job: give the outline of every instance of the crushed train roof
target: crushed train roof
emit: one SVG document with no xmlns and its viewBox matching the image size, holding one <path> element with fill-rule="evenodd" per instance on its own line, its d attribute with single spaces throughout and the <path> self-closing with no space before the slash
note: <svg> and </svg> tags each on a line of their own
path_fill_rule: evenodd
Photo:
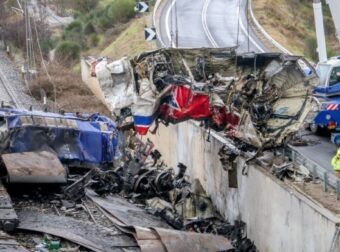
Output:
<svg viewBox="0 0 340 252">
<path fill-rule="evenodd" d="M 282 145 L 293 134 L 301 128 L 311 108 L 311 92 L 318 82 L 318 78 L 313 67 L 302 57 L 286 55 L 278 53 L 251 53 L 236 55 L 232 48 L 203 48 L 201 49 L 164 49 L 143 53 L 131 59 L 126 57 L 115 61 L 111 61 L 105 58 L 100 58 L 97 62 L 91 61 L 92 72 L 97 78 L 105 98 L 106 103 L 117 116 L 124 119 L 132 115 L 136 130 L 141 134 L 146 134 L 153 122 L 176 123 L 189 119 L 202 120 L 206 126 L 219 131 L 225 131 L 230 138 L 239 140 L 256 148 Z"/>
</svg>

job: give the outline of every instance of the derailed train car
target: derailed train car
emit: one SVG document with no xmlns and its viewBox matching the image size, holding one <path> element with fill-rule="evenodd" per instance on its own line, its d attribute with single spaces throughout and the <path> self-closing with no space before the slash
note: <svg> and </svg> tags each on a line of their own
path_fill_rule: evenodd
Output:
<svg viewBox="0 0 340 252">
<path fill-rule="evenodd" d="M 5 108 L 0 108 L 0 152 L 2 159 L 3 167 L 2 173 L 8 173 L 10 182 L 24 182 L 43 183 L 66 182 L 66 170 L 63 166 L 91 167 L 96 166 L 104 166 L 111 165 L 115 159 L 119 157 L 118 138 L 118 133 L 115 123 L 107 117 L 97 114 L 90 115 L 74 113 L 61 113 L 63 114 L 44 112 Z"/>
<path fill-rule="evenodd" d="M 302 127 L 306 118 L 312 107 L 311 92 L 318 82 L 314 69 L 303 57 L 285 55 L 278 53 L 249 53 L 237 56 L 233 48 L 215 49 L 203 48 L 201 49 L 163 49 L 144 53 L 132 59 L 124 58 L 111 62 L 106 59 L 101 59 L 95 67 L 95 73 L 105 98 L 106 105 L 117 115 L 124 116 L 130 115 L 125 111 L 130 110 L 136 130 L 142 135 L 147 133 L 149 128 L 154 122 L 175 123 L 185 120 L 192 119 L 203 121 L 205 125 L 219 131 L 224 131 L 230 138 L 237 139 L 257 148 L 281 145 Z"/>
</svg>

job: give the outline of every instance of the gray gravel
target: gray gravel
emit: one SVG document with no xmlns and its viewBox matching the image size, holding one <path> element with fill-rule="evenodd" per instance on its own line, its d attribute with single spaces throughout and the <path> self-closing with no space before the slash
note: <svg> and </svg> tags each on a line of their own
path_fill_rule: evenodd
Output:
<svg viewBox="0 0 340 252">
<path fill-rule="evenodd" d="M 0 75 L 5 75 L 5 80 L 8 84 L 7 85 L 18 104 L 17 107 L 24 108 L 28 108 L 31 106 L 38 109 L 40 108 L 40 104 L 33 98 L 29 95 L 29 91 L 24 82 L 20 72 L 20 69 L 11 62 L 4 51 L 0 51 Z M 12 100 L 10 95 L 4 86 L 0 78 L 0 101 L 4 101 L 8 103 Z"/>
</svg>

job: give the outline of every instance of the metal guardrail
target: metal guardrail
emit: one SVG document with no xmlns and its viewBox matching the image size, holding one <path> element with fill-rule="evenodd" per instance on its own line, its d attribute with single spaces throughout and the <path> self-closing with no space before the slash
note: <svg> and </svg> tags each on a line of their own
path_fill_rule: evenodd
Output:
<svg viewBox="0 0 340 252">
<path fill-rule="evenodd" d="M 288 148 L 288 151 L 286 152 L 292 161 L 304 166 L 310 171 L 313 177 L 313 180 L 320 179 L 323 181 L 324 187 L 324 191 L 327 192 L 329 187 L 335 188 L 337 195 L 337 199 L 340 200 L 340 181 L 337 176 L 327 170 L 311 160 L 308 159 L 301 154 L 297 151 L 292 148 Z M 249 6 L 248 6 L 251 18 L 256 27 L 268 41 L 269 41 L 277 48 L 284 53 L 293 54 L 284 47 L 268 34 L 258 21 L 255 16 L 253 8 L 252 0 L 249 0 Z"/>
<path fill-rule="evenodd" d="M 12 87 L 5 75 L 0 68 L 0 85 L 2 84 L 15 106 L 22 107 L 22 105 L 16 97 L 15 92 Z"/>
<path fill-rule="evenodd" d="M 302 165 L 310 171 L 315 182 L 318 179 L 322 180 L 323 182 L 324 191 L 327 192 L 329 187 L 331 187 L 335 189 L 337 194 L 337 198 L 339 201 L 340 197 L 340 181 L 336 175 L 328 170 L 322 167 L 313 161 L 305 157 L 297 151 L 290 147 L 286 149 L 286 155 L 294 162 L 298 164 Z"/>
</svg>

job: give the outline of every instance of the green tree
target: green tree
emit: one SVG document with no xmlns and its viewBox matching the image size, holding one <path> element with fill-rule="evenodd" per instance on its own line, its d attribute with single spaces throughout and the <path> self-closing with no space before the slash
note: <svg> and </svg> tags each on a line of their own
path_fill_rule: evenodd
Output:
<svg viewBox="0 0 340 252">
<path fill-rule="evenodd" d="M 75 4 L 77 10 L 83 13 L 87 13 L 96 8 L 98 3 L 98 0 L 74 0 Z"/>
<path fill-rule="evenodd" d="M 135 12 L 134 9 L 136 2 L 133 0 L 115 0 L 109 7 L 107 13 L 108 17 L 112 18 L 116 21 L 121 22 L 125 22 L 129 20 L 135 16 Z"/>
<path fill-rule="evenodd" d="M 81 47 L 80 45 L 74 42 L 70 41 L 63 41 L 58 45 L 56 49 L 55 56 L 58 61 L 63 63 L 66 65 L 71 65 L 74 61 L 79 59 L 80 55 Z"/>
<path fill-rule="evenodd" d="M 84 35 L 83 26 L 81 22 L 76 20 L 77 21 L 74 21 L 67 26 L 64 31 L 64 39 L 67 40 L 75 42 L 79 44 L 83 47 L 85 47 L 85 42 Z"/>
</svg>

